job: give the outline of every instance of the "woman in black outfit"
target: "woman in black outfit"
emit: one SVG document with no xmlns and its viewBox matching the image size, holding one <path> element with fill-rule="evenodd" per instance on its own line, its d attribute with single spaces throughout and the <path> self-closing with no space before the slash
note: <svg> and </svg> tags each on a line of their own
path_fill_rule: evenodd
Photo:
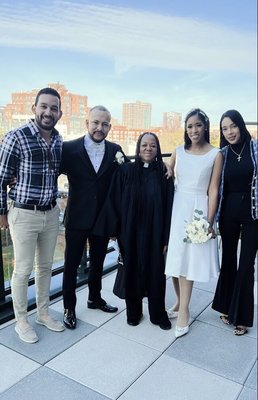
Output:
<svg viewBox="0 0 258 400">
<path fill-rule="evenodd" d="M 138 325 L 142 318 L 142 297 L 148 297 L 148 307 L 151 322 L 162 329 L 167 330 L 171 328 L 171 323 L 168 318 L 165 308 L 165 288 L 166 284 L 164 255 L 167 249 L 169 234 L 174 187 L 172 179 L 166 179 L 165 170 L 158 139 L 156 135 L 150 132 L 144 132 L 138 139 L 136 150 L 135 162 L 125 163 L 119 167 L 113 177 L 105 205 L 95 227 L 96 232 L 101 227 L 97 234 L 103 234 L 103 227 L 105 227 L 105 234 L 111 237 L 116 235 L 125 267 L 125 294 L 127 318 L 127 324 L 134 326 Z"/>
<path fill-rule="evenodd" d="M 229 110 L 222 115 L 220 122 L 220 145 L 224 157 L 218 214 L 220 232 L 222 240 L 222 261 L 221 270 L 212 306 L 213 309 L 223 314 L 219 317 L 226 324 L 231 324 L 235 325 L 234 334 L 240 336 L 247 332 L 247 327 L 253 327 L 254 301 L 254 266 L 258 244 L 258 208 L 257 199 L 258 195 L 257 184 L 257 140 L 252 139 L 250 134 L 240 113 L 235 110 Z M 239 261 L 237 253 L 239 238 L 241 242 Z"/>
</svg>

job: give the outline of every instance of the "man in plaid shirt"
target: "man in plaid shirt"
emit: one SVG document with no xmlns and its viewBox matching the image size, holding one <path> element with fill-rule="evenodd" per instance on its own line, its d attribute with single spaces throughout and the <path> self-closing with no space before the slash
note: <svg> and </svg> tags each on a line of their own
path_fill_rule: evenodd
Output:
<svg viewBox="0 0 258 400">
<path fill-rule="evenodd" d="M 0 149 L 0 226 L 2 230 L 9 227 L 13 243 L 15 262 L 11 286 L 14 311 L 17 322 L 15 328 L 20 339 L 28 343 L 34 343 L 38 341 L 38 336 L 27 320 L 27 308 L 28 304 L 27 295 L 28 281 L 33 268 L 34 259 L 36 254 L 35 277 L 37 312 L 37 323 L 44 326 L 53 331 L 59 332 L 64 330 L 63 324 L 59 321 L 54 320 L 48 313 L 50 284 L 52 263 L 59 227 L 59 209 L 56 203 L 57 193 L 57 181 L 61 158 L 62 138 L 54 127 L 62 115 L 61 108 L 61 99 L 59 93 L 51 88 L 44 88 L 39 91 L 32 109 L 35 117 L 25 125 L 6 134 Z M 15 179 L 15 183 L 10 190 L 8 194 L 10 201 L 9 211 L 7 208 L 7 185 Z"/>
</svg>

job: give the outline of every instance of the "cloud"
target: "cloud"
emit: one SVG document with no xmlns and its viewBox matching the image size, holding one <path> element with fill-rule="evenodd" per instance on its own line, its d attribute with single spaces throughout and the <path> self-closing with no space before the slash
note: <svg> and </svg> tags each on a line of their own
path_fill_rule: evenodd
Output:
<svg viewBox="0 0 258 400">
<path fill-rule="evenodd" d="M 38 3 L 36 7 L 26 5 L 25 1 L 21 0 L 15 9 L 8 3 L 2 4 L 0 13 L 0 45 L 9 47 L 53 49 L 58 49 L 98 55 L 113 60 L 116 72 L 121 74 L 133 67 L 143 68 L 150 67 L 172 70 L 199 71 L 237 71 L 251 73 L 256 73 L 256 40 L 255 33 L 238 31 L 203 21 L 186 18 L 160 15 L 156 13 L 106 5 L 81 4 L 77 1 L 57 1 Z"/>
</svg>

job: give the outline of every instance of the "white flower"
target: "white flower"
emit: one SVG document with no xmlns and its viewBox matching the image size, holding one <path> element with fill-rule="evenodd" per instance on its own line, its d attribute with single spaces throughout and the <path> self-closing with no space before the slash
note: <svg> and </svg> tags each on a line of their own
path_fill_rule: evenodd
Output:
<svg viewBox="0 0 258 400">
<path fill-rule="evenodd" d="M 115 161 L 120 165 L 124 163 L 125 161 L 125 160 L 124 156 L 122 152 L 118 151 L 115 156 Z"/>
<path fill-rule="evenodd" d="M 189 243 L 204 243 L 209 240 L 212 236 L 212 233 L 209 233 L 209 228 L 210 226 L 207 220 L 201 215 L 203 215 L 203 211 L 195 209 L 194 212 L 192 221 L 189 223 L 187 223 L 185 230 L 186 236 L 183 240 L 184 242 Z"/>
</svg>

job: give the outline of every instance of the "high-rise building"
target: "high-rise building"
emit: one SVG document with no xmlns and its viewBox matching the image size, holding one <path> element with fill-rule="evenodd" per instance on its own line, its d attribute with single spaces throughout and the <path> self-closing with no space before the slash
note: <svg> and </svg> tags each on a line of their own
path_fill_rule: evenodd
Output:
<svg viewBox="0 0 258 400">
<path fill-rule="evenodd" d="M 136 129 L 147 130 L 150 128 L 151 124 L 151 111 L 152 107 L 150 103 L 146 103 L 139 101 L 134 102 L 136 103 L 124 103 L 122 107 L 122 125 L 126 126 L 129 129 Z"/>
<path fill-rule="evenodd" d="M 177 112 L 165 112 L 163 115 L 163 130 L 167 132 L 174 132 L 180 129 L 181 127 L 182 118 L 182 114 Z"/>
</svg>

